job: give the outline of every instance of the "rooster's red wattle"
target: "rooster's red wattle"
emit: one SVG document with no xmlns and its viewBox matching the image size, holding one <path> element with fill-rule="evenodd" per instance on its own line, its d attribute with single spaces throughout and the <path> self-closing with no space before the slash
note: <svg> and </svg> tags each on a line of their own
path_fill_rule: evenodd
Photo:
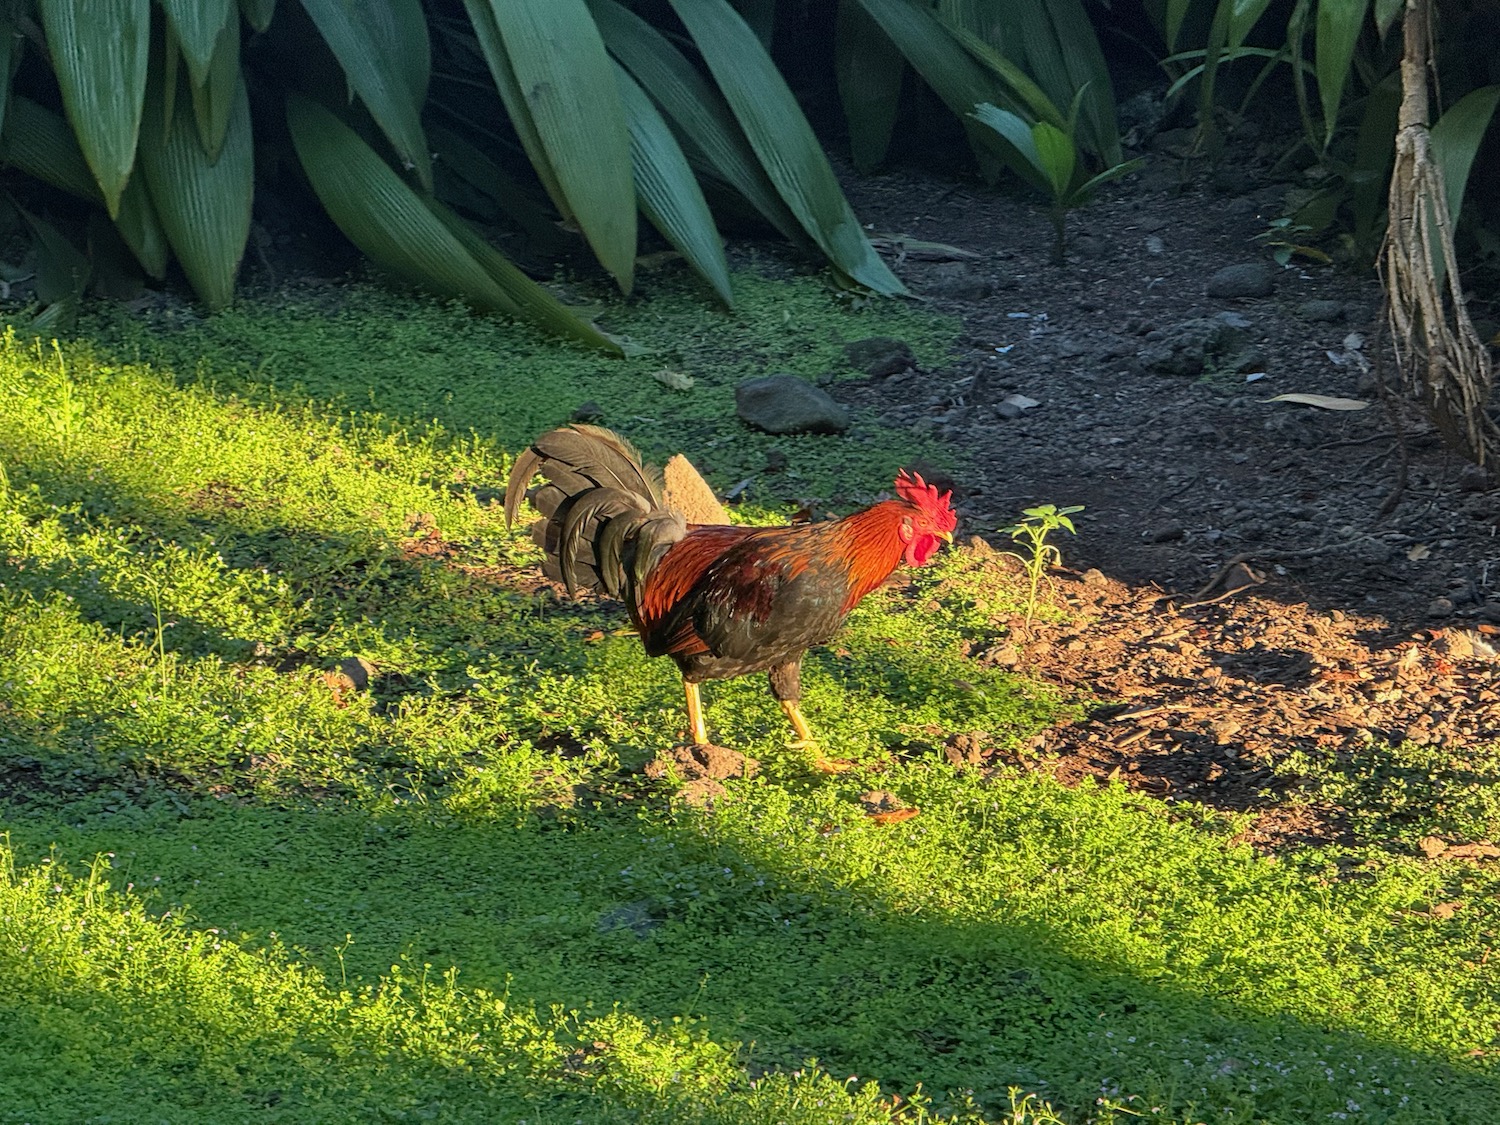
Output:
<svg viewBox="0 0 1500 1125">
<path fill-rule="evenodd" d="M 692 740 L 708 743 L 698 684 L 768 670 L 771 689 L 801 741 L 814 739 L 800 708 L 800 660 L 807 648 L 830 640 L 857 602 L 883 583 L 898 565 L 924 566 L 943 543 L 951 543 L 956 521 L 948 493 L 940 494 L 918 476 L 902 473 L 894 482 L 897 495 L 838 521 L 785 527 L 691 526 L 663 501 L 660 473 L 643 465 L 634 447 L 609 430 L 576 424 L 544 434 L 517 459 L 509 479 L 505 504 L 510 523 L 536 474 L 547 481 L 529 495 L 543 518 L 533 526 L 533 536 L 546 553 L 543 571 L 570 591 L 599 590 L 623 600 L 649 656 L 672 656 L 684 678 Z"/>
</svg>

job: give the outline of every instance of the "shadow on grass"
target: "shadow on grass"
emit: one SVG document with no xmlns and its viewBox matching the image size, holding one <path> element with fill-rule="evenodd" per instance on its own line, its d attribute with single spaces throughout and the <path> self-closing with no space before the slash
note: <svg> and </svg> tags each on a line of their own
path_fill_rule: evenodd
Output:
<svg viewBox="0 0 1500 1125">
<path fill-rule="evenodd" d="M 212 926 L 253 946 L 276 938 L 338 983 L 372 984 L 399 963 L 410 977 L 457 966 L 459 987 L 509 994 L 511 1004 L 561 1005 L 587 1019 L 615 1008 L 666 1024 L 688 1013 L 719 1043 L 741 1042 L 750 1073 L 820 1061 L 835 1075 L 875 1076 L 889 1089 L 969 1090 L 997 1113 L 1011 1085 L 1035 1089 L 1082 1115 L 1099 1096 L 1136 1093 L 1186 1120 L 1304 1122 L 1341 1114 L 1367 1121 L 1477 1122 L 1500 1120 L 1500 1077 L 1291 1016 L 1248 1013 L 1234 1004 L 1065 951 L 1080 938 L 1042 924 L 965 920 L 894 905 L 846 875 L 817 878 L 783 860 L 775 840 L 733 829 L 714 813 L 670 816 L 592 813 L 549 824 L 530 817 L 466 825 L 419 808 L 373 813 L 327 806 L 277 810 L 245 804 L 194 802 L 188 817 L 162 807 L 130 817 L 97 815 L 70 829 L 13 805 L 12 831 L 25 859 L 37 860 L 51 844 L 79 863 L 102 849 L 116 853 L 114 881 L 146 891 L 152 911 L 188 906 L 198 928 Z M 377 1065 L 394 1088 L 426 1089 L 441 1066 L 397 1055 Z M 251 1098 L 264 1062 L 245 1056 L 215 1063 L 238 1068 Z M 190 1075 L 197 1062 L 144 1056 L 143 1070 Z M 48 1003 L 15 1016 L 46 1024 Z M 300 1101 L 317 1095 L 314 1085 L 281 1093 Z M 85 1002 L 90 1019 L 110 1019 L 106 997 L 103 1011 Z M 558 1090 L 572 1098 L 579 1088 L 559 1075 Z M 49 1041 L 68 1058 L 65 1029 Z M 608 1091 L 594 1090 L 601 1112 L 612 1105 Z M 478 1102 L 504 1105 L 492 1088 Z"/>
</svg>

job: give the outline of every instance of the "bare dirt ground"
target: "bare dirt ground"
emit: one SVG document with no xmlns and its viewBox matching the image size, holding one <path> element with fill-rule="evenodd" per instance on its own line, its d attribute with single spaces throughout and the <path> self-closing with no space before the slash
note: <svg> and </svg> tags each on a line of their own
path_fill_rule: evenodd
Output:
<svg viewBox="0 0 1500 1125">
<path fill-rule="evenodd" d="M 1269 177 L 1270 153 L 1243 140 L 1216 172 L 1181 161 L 1163 144 L 1148 168 L 1074 216 L 1066 265 L 1050 262 L 1051 228 L 1041 207 L 982 186 L 905 171 L 847 180 L 856 212 L 889 243 L 897 271 L 914 291 L 963 321 L 965 354 L 940 371 L 913 371 L 840 387 L 840 397 L 878 408 L 884 421 L 938 433 L 974 457 L 956 485 L 967 531 L 1008 546 L 995 531 L 1032 503 L 1083 504 L 1076 537 L 1060 541 L 1068 566 L 1053 590 L 1071 620 L 1018 633 L 1024 643 L 989 653 L 1071 690 L 1112 702 L 1046 739 L 1047 758 L 1061 777 L 1116 777 L 1153 794 L 1260 812 L 1249 835 L 1261 844 L 1341 836 L 1341 810 L 1289 797 L 1296 778 L 1277 766 L 1297 751 L 1353 755 L 1378 740 L 1474 745 L 1500 735 L 1495 673 L 1500 636 L 1500 495 L 1492 478 L 1446 453 L 1419 412 L 1380 396 L 1380 292 L 1375 276 L 1295 259 L 1283 269 L 1256 238 L 1282 210 L 1288 184 Z M 1209 279 L 1224 266 L 1269 265 L 1273 292 L 1259 297 L 1209 297 Z M 1171 348 L 1215 316 L 1238 327 L 1234 354 L 1183 357 Z M 1366 401 L 1366 410 L 1331 410 L 1266 400 L 1292 391 Z M 916 242 L 947 244 L 976 256 L 954 256 Z M 949 749 L 956 762 L 976 752 L 960 740 Z"/>
</svg>

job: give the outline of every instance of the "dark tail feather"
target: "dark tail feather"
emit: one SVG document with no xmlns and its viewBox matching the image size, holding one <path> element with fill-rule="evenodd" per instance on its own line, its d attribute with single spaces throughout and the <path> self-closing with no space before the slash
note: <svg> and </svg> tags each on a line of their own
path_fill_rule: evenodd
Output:
<svg viewBox="0 0 1500 1125">
<path fill-rule="evenodd" d="M 544 434 L 517 458 L 508 482 L 505 503 L 507 523 L 513 523 L 533 478 L 539 474 L 548 482 L 529 493 L 532 504 L 544 517 L 533 526 L 532 536 L 547 556 L 543 569 L 547 576 L 564 582 L 571 593 L 581 589 L 602 589 L 615 596 L 626 596 L 630 584 L 637 588 L 667 548 L 686 533 L 684 517 L 664 505 L 659 472 L 643 465 L 636 450 L 618 435 L 599 427 L 577 424 Z"/>
</svg>

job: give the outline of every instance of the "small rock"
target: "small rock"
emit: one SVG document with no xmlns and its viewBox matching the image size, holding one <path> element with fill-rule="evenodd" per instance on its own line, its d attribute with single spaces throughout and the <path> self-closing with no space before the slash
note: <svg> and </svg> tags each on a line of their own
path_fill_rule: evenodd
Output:
<svg viewBox="0 0 1500 1125">
<path fill-rule="evenodd" d="M 1097 585 L 1107 583 L 1107 577 L 1099 568 L 1090 568 L 1081 575 L 1083 583 L 1090 585 Z"/>
<path fill-rule="evenodd" d="M 1024 409 L 1015 403 L 1008 401 L 1003 401 L 995 406 L 995 411 L 1002 419 L 1011 420 L 1021 417 L 1024 413 Z"/>
<path fill-rule="evenodd" d="M 1440 618 L 1450 616 L 1454 611 L 1454 603 L 1446 597 L 1433 598 L 1427 608 L 1427 617 Z"/>
<path fill-rule="evenodd" d="M 987 299 L 994 294 L 995 286 L 992 280 L 975 272 L 968 263 L 959 262 L 937 264 L 929 270 L 925 282 L 921 286 L 921 291 L 925 296 L 951 300 L 977 301 Z M 905 349 L 906 345 L 898 341 L 892 341 Z M 865 369 L 862 364 L 855 363 L 856 368 Z M 872 375 L 881 374 L 871 370 Z M 910 361 L 909 349 L 906 358 Z"/>
<path fill-rule="evenodd" d="M 1158 544 L 1179 541 L 1185 537 L 1185 529 L 1178 523 L 1168 523 L 1147 531 L 1143 536 L 1149 543 Z"/>
<path fill-rule="evenodd" d="M 875 378 L 887 377 L 915 368 L 917 364 L 909 346 L 902 340 L 883 337 L 872 337 L 848 343 L 844 351 L 850 366 Z"/>
<path fill-rule="evenodd" d="M 793 375 L 779 374 L 743 380 L 736 387 L 737 414 L 747 423 L 766 432 L 776 434 L 805 433 L 841 433 L 848 429 L 850 421 L 847 409 L 835 401 L 824 391 Z"/>
<path fill-rule="evenodd" d="M 376 669 L 373 664 L 361 657 L 353 656 L 345 659 L 340 663 L 338 671 L 348 680 L 353 689 L 362 691 L 368 688 L 371 679 L 376 673 Z"/>
<path fill-rule="evenodd" d="M 1459 471 L 1458 484 L 1460 490 L 1468 492 L 1483 492 L 1494 488 L 1496 483 L 1494 475 L 1486 467 L 1474 464 L 1467 464 Z"/>
<path fill-rule="evenodd" d="M 1298 307 L 1298 314 L 1304 319 L 1316 322 L 1335 322 L 1343 320 L 1346 315 L 1346 307 L 1341 301 L 1326 299 L 1314 299 L 1302 302 Z"/>
<path fill-rule="evenodd" d="M 1194 318 L 1167 329 L 1155 329 L 1146 335 L 1147 346 L 1137 352 L 1137 360 L 1143 370 L 1158 374 L 1196 376 L 1207 370 L 1240 370 L 1245 360 L 1257 358 L 1246 350 L 1248 321 L 1236 314 L 1225 312 L 1209 318 Z"/>
<path fill-rule="evenodd" d="M 595 401 L 589 400 L 576 407 L 571 416 L 571 421 L 589 424 L 597 422 L 605 416 L 602 407 Z"/>
<path fill-rule="evenodd" d="M 1489 622 L 1500 623 L 1500 603 L 1488 602 L 1479 607 L 1478 612 L 1479 616 Z"/>
<path fill-rule="evenodd" d="M 663 470 L 664 486 L 664 498 L 668 506 L 682 513 L 689 524 L 709 525 L 726 524 L 730 522 L 727 514 L 714 492 L 685 455 L 677 454 L 668 460 Z"/>
<path fill-rule="evenodd" d="M 1223 267 L 1210 278 L 1207 285 L 1207 295 L 1216 298 L 1255 298 L 1271 296 L 1275 290 L 1274 275 L 1269 267 L 1259 262 L 1246 262 Z"/>
<path fill-rule="evenodd" d="M 770 473 L 778 473 L 786 470 L 789 463 L 786 453 L 780 449 L 773 447 L 767 451 L 763 472 Z"/>
</svg>

